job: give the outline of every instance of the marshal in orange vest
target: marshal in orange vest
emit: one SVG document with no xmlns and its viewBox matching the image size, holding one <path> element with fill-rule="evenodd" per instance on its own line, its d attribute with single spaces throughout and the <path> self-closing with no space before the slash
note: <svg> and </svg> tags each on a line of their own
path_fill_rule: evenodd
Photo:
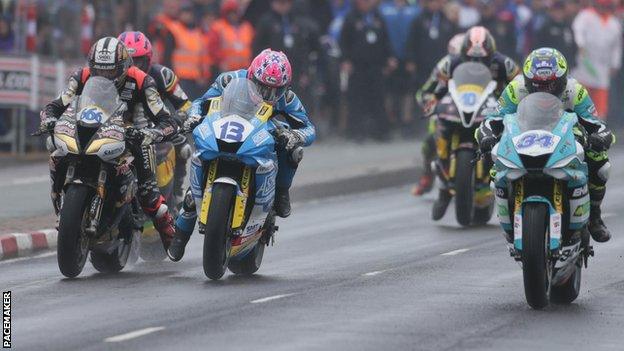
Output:
<svg viewBox="0 0 624 351">
<path fill-rule="evenodd" d="M 215 21 L 211 27 L 209 37 L 209 46 L 213 55 L 216 64 L 220 71 L 230 71 L 247 68 L 251 62 L 252 56 L 252 43 L 254 36 L 254 32 L 253 28 L 249 22 L 242 22 L 238 25 L 235 25 L 222 18 Z"/>
</svg>

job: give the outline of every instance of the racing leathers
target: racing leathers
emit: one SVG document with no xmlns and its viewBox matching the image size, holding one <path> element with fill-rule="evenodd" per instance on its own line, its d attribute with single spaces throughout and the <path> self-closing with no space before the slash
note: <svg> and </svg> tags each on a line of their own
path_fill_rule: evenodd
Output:
<svg viewBox="0 0 624 351">
<path fill-rule="evenodd" d="M 192 105 L 187 95 L 181 87 L 178 78 L 170 68 L 159 64 L 152 64 L 147 72 L 149 76 L 154 79 L 158 91 L 163 100 L 168 101 L 176 111 L 174 118 L 180 127 L 185 120 Z M 184 193 L 183 186 L 187 171 L 187 162 L 190 157 L 192 150 L 187 140 L 182 134 L 178 134 L 172 141 L 175 147 L 176 157 L 176 166 L 174 172 L 174 199 L 173 203 L 176 205 L 182 202 Z"/>
<path fill-rule="evenodd" d="M 182 250 L 193 231 L 197 218 L 196 203 L 200 202 L 203 195 L 203 186 L 202 181 L 204 177 L 201 160 L 195 155 L 191 158 L 190 190 L 186 193 L 180 214 L 176 221 L 176 241 L 179 237 L 183 238 Z M 295 92 L 288 90 L 274 105 L 274 116 L 280 115 L 284 117 L 287 125 L 295 132 L 301 136 L 302 146 L 308 146 L 312 144 L 316 137 L 315 127 L 311 122 L 305 109 Z M 228 83 L 234 79 L 247 77 L 247 69 L 225 72 L 220 75 L 205 94 L 194 102 L 190 114 L 190 119 L 203 118 L 208 110 L 211 100 L 220 97 Z M 287 194 L 290 187 L 296 171 L 296 166 L 289 162 L 289 146 L 278 145 L 277 153 L 278 159 L 278 172 L 276 182 L 276 203 L 280 194 Z M 281 213 L 276 207 L 276 214 L 285 218 L 289 213 Z M 177 259 L 181 258 L 181 254 L 175 255 Z M 281 122 L 272 120 L 271 123 L 279 123 Z"/>
<path fill-rule="evenodd" d="M 572 78 L 568 78 L 566 87 L 560 97 L 566 111 L 571 111 L 577 114 L 579 123 L 587 133 L 587 142 L 588 146 L 585 150 L 585 159 L 588 165 L 589 173 L 590 217 L 589 230 L 595 240 L 601 242 L 606 241 L 610 238 L 610 234 L 600 217 L 600 206 L 605 194 L 610 167 L 607 151 L 615 141 L 615 137 L 605 123 L 596 117 L 596 108 L 585 87 Z M 504 129 L 503 116 L 515 113 L 521 100 L 529 94 L 523 76 L 519 75 L 506 87 L 499 100 L 496 113 L 490 116 L 484 121 L 476 132 L 476 137 L 482 150 L 489 152 L 499 139 Z"/>
<path fill-rule="evenodd" d="M 159 141 L 171 137 L 177 133 L 177 126 L 165 106 L 158 93 L 154 80 L 136 67 L 132 66 L 128 70 L 123 82 L 117 86 L 120 97 L 128 106 L 123 120 L 136 126 L 136 121 L 144 115 L 153 123 L 153 128 L 140 128 L 143 137 L 155 141 Z M 152 218 L 155 226 L 159 232 L 166 248 L 173 235 L 173 222 L 164 199 L 160 192 L 156 182 L 150 155 L 150 146 L 143 146 L 137 143 L 129 143 L 130 149 L 133 155 L 138 181 L 139 193 L 138 199 L 145 213 Z M 81 94 L 84 87 L 91 74 L 89 68 L 85 67 L 78 70 L 69 77 L 68 84 L 58 97 L 44 107 L 41 114 L 43 124 L 49 127 L 51 121 L 58 119 L 67 109 L 75 98 Z M 54 149 L 50 158 L 50 172 L 52 184 L 51 197 L 56 212 L 60 211 L 59 196 L 64 179 L 58 179 L 64 176 L 62 157 L 58 157 Z"/>
</svg>

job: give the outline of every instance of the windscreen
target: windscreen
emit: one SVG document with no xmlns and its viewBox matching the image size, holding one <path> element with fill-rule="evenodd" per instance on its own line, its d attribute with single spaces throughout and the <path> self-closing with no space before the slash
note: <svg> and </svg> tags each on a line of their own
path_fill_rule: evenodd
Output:
<svg viewBox="0 0 624 351">
<path fill-rule="evenodd" d="M 103 123 L 120 107 L 121 101 L 116 88 L 112 81 L 102 77 L 91 77 L 86 83 L 80 96 L 78 103 L 79 120 L 89 123 Z"/>
<path fill-rule="evenodd" d="M 459 98 L 459 101 L 455 101 L 466 107 L 472 107 L 479 102 L 481 96 L 484 92 L 488 85 L 492 80 L 490 69 L 481 63 L 473 62 L 467 62 L 461 64 L 453 71 L 452 76 L 455 86 L 455 99 Z"/>
<path fill-rule="evenodd" d="M 563 105 L 559 98 L 547 93 L 539 92 L 528 95 L 522 100 L 518 106 L 517 119 L 521 131 L 538 130 L 545 130 L 550 132 L 557 124 L 564 114 Z"/>
<path fill-rule="evenodd" d="M 247 120 L 254 118 L 260 107 L 263 101 L 263 100 L 257 89 L 255 84 L 251 81 L 245 78 L 236 78 L 229 82 L 224 91 L 223 96 L 221 112 L 221 117 L 225 117 L 235 115 L 243 118 Z"/>
</svg>

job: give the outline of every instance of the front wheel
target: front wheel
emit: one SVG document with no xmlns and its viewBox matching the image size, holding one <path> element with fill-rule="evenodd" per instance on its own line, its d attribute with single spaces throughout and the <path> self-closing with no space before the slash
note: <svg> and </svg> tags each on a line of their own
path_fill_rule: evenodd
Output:
<svg viewBox="0 0 624 351">
<path fill-rule="evenodd" d="M 228 184 L 218 183 L 213 186 L 212 195 L 204 236 L 203 255 L 203 267 L 206 276 L 213 280 L 219 280 L 223 275 L 228 265 L 231 242 L 230 238 L 231 230 L 231 222 L 233 205 L 235 190 L 235 186 Z"/>
<path fill-rule="evenodd" d="M 89 250 L 89 241 L 85 231 L 89 214 L 89 206 L 92 193 L 91 189 L 85 186 L 79 185 L 70 185 L 65 193 L 62 207 L 60 212 L 58 236 L 57 241 L 57 257 L 59 269 L 64 276 L 71 278 L 75 277 L 80 274 L 85 264 Z"/>
<path fill-rule="evenodd" d="M 542 309 L 548 305 L 551 283 L 552 264 L 549 259 L 547 251 L 548 249 L 547 243 L 548 239 L 547 227 L 548 229 L 548 210 L 546 205 L 542 203 L 527 203 L 524 207 L 523 212 L 522 235 L 522 260 L 524 284 L 526 300 L 531 307 L 535 309 Z"/>
<path fill-rule="evenodd" d="M 456 152 L 456 168 L 454 185 L 455 191 L 455 205 L 456 219 L 459 224 L 463 226 L 470 226 L 473 217 L 474 207 L 473 201 L 474 189 L 474 174 L 472 161 L 474 157 L 474 150 L 464 149 Z"/>
<path fill-rule="evenodd" d="M 134 233 L 131 229 L 124 237 L 121 237 L 122 233 L 120 231 L 118 239 L 116 239 L 119 243 L 117 248 L 112 253 L 100 252 L 95 250 L 91 252 L 91 261 L 94 268 L 98 271 L 104 273 L 115 273 L 121 271 L 125 266 L 128 261 L 132 249 Z"/>
</svg>

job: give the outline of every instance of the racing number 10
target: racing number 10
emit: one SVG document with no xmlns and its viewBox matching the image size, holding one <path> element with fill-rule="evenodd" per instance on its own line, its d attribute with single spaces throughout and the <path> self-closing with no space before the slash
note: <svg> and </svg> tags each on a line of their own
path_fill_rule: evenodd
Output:
<svg viewBox="0 0 624 351">
<path fill-rule="evenodd" d="M 219 139 L 224 140 L 230 140 L 236 142 L 241 142 L 243 138 L 244 126 L 238 122 L 232 121 L 224 123 L 221 127 L 221 131 Z"/>
</svg>

